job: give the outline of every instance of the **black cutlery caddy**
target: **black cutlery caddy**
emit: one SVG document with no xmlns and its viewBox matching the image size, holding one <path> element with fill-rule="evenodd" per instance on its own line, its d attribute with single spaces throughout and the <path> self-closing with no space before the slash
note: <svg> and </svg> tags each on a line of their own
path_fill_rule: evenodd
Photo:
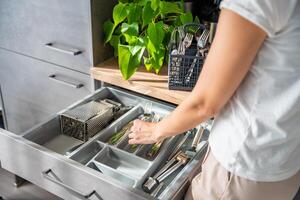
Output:
<svg viewBox="0 0 300 200">
<path fill-rule="evenodd" d="M 188 49 L 186 53 L 191 55 L 172 55 L 171 52 L 169 56 L 168 73 L 168 86 L 170 90 L 178 90 L 191 91 L 194 87 L 196 84 L 201 71 L 203 66 L 204 58 L 201 56 L 195 56 L 197 49 Z M 195 62 L 196 62 L 195 66 L 188 82 L 186 80 L 186 76 L 188 75 L 190 67 L 194 61 Z M 173 62 L 176 60 L 181 60 L 181 62 L 179 66 L 178 66 Z"/>
<path fill-rule="evenodd" d="M 170 46 L 169 58 L 168 67 L 168 86 L 170 90 L 178 90 L 191 91 L 194 87 L 197 82 L 199 76 L 205 59 L 201 54 L 197 53 L 198 49 L 197 48 L 197 41 L 194 39 L 189 47 L 185 50 L 184 54 L 178 53 L 179 45 L 177 44 L 178 40 L 183 40 L 178 38 L 177 33 L 172 33 L 176 36 L 173 36 L 175 41 L 171 42 L 169 46 Z M 194 23 L 188 23 L 182 27 L 184 34 L 188 33 L 190 28 L 198 29 L 195 31 L 200 33 L 205 29 L 205 25 Z M 190 69 L 193 64 L 193 70 Z M 176 53 L 174 53 L 174 49 Z M 195 35 L 195 33 L 192 34 Z"/>
</svg>

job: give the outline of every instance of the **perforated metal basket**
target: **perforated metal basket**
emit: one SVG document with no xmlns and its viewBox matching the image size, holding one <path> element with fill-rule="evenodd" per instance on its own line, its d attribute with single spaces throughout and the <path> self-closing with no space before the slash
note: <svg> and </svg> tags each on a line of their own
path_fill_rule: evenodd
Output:
<svg viewBox="0 0 300 200">
<path fill-rule="evenodd" d="M 121 104 L 108 99 L 98 101 L 91 101 L 85 104 L 79 106 L 67 111 L 60 115 L 61 129 L 61 133 L 78 139 L 86 142 L 89 138 L 94 136 L 98 132 L 104 128 L 113 118 L 115 113 L 121 108 Z"/>
<path fill-rule="evenodd" d="M 183 54 L 178 53 L 179 46 L 177 45 L 179 44 L 178 40 L 181 41 L 178 30 L 182 30 L 182 33 L 185 35 L 190 32 L 189 29 L 190 28 L 201 30 L 200 33 L 206 28 L 204 25 L 196 23 L 188 23 L 174 30 L 172 34 L 172 38 L 169 45 L 170 47 L 168 66 L 168 86 L 170 90 L 180 90 L 191 91 L 195 86 L 202 69 L 205 57 L 197 53 L 199 51 L 197 48 L 197 42 L 194 38 L 189 46 L 184 52 Z M 175 49 L 177 53 L 173 54 Z M 197 34 L 193 32 L 193 35 Z"/>
<path fill-rule="evenodd" d="M 194 56 L 196 51 L 196 49 L 188 49 L 187 51 L 187 55 L 172 55 L 170 52 L 169 58 L 168 75 L 169 79 L 168 80 L 168 85 L 170 90 L 176 90 L 191 91 L 194 87 L 196 85 L 197 81 L 202 69 L 204 61 L 204 58 L 201 56 Z M 190 66 L 194 64 L 192 63 L 195 63 L 194 69 L 190 73 Z M 178 62 L 179 59 L 180 61 L 180 65 L 177 65 L 173 63 Z M 189 75 L 189 79 L 185 78 Z"/>
</svg>

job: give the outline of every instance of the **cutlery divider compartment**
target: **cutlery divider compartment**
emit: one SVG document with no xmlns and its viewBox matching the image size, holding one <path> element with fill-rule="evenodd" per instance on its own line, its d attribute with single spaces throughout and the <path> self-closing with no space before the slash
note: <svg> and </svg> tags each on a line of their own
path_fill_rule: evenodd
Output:
<svg viewBox="0 0 300 200">
<path fill-rule="evenodd" d="M 82 148 L 76 153 L 71 156 L 70 159 L 74 160 L 84 165 L 86 165 L 95 157 L 102 152 L 106 145 L 97 141 L 95 141 L 91 143 L 83 148 Z"/>
<path fill-rule="evenodd" d="M 133 180 L 135 184 L 130 186 L 135 187 L 142 183 L 145 178 L 148 174 L 148 169 L 152 166 L 152 162 L 145 160 L 125 151 L 106 145 L 106 147 L 103 151 L 93 158 L 92 162 L 105 170 L 107 174 L 113 177 L 119 178 L 112 173 L 115 173 L 120 174 L 124 176 Z"/>
<path fill-rule="evenodd" d="M 126 137 L 116 145 L 117 148 L 122 149 L 122 150 L 127 152 L 129 153 L 136 154 L 136 150 L 137 152 L 138 150 L 139 149 L 141 145 L 137 145 L 136 149 L 134 151 L 131 149 L 131 145 L 129 144 L 128 143 L 129 139 L 130 138 Z"/>
<path fill-rule="evenodd" d="M 105 175 L 113 178 L 117 180 L 127 186 L 134 187 L 137 183 L 137 181 L 128 176 L 125 175 L 120 173 L 116 170 L 109 167 L 101 163 L 97 162 L 91 161 L 86 166 L 101 173 Z"/>
<path fill-rule="evenodd" d="M 96 140 L 80 149 L 80 150 L 69 158 L 80 163 L 84 165 L 109 177 L 115 178 L 116 179 L 121 182 L 127 186 L 134 187 L 138 181 L 132 177 L 128 176 L 126 173 L 122 173 L 119 171 L 101 162 L 100 162 L 98 157 L 101 157 L 100 158 L 105 156 L 105 152 L 109 151 L 114 147 L 110 147 L 106 144 L 100 141 Z"/>
<path fill-rule="evenodd" d="M 108 142 L 111 137 L 112 136 L 119 131 L 126 125 L 130 122 L 136 119 L 141 115 L 145 113 L 145 110 L 139 105 L 133 109 L 129 112 L 124 115 L 122 119 L 118 120 L 111 126 L 103 130 L 102 132 L 97 139 L 104 143 L 105 143 L 110 146 L 112 146 L 127 152 L 130 153 L 132 152 L 129 151 L 130 145 L 128 145 L 128 136 L 124 137 L 114 145 L 112 145 L 108 144 Z M 164 141 L 157 154 L 153 159 L 146 157 L 146 153 L 151 149 L 151 145 L 143 145 L 140 150 L 132 153 L 144 159 L 151 161 L 155 161 L 158 160 L 157 162 L 165 157 L 168 152 L 172 149 L 172 144 L 173 144 L 177 141 L 178 137 L 177 136 L 175 137 L 169 138 Z"/>
<path fill-rule="evenodd" d="M 134 120 L 139 116 L 144 113 L 144 111 L 142 107 L 138 105 L 139 106 L 134 107 L 131 111 L 125 114 L 123 118 L 121 118 L 118 120 L 111 126 L 106 129 L 104 129 L 97 139 L 104 143 L 107 143 L 109 146 L 108 142 L 112 135 L 113 135 L 119 131 L 126 125 L 130 122 Z M 121 141 L 117 142 L 117 144 L 110 146 L 117 146 L 123 142 L 126 138 L 125 136 Z"/>
<path fill-rule="evenodd" d="M 105 175 L 116 179 L 122 182 L 126 185 L 131 187 L 135 187 L 143 181 L 148 174 L 148 170 L 152 164 L 152 162 L 145 160 L 134 155 L 130 153 L 124 151 L 112 146 L 110 146 L 97 140 L 82 148 L 75 154 L 70 157 L 71 159 L 80 163 Z"/>
<path fill-rule="evenodd" d="M 43 146 L 58 153 L 62 155 L 68 156 L 70 154 L 82 145 L 84 142 L 75 138 L 65 135 L 61 134 L 60 119 L 59 115 L 56 115 L 56 116 L 42 125 L 41 125 L 37 127 L 32 131 L 24 135 L 23 137 L 33 142 Z"/>
<path fill-rule="evenodd" d="M 171 146 L 177 141 L 177 137 L 171 137 L 173 138 L 168 138 L 164 140 L 162 145 L 160 147 L 157 154 L 153 158 L 149 158 L 147 155 L 147 153 L 151 150 L 152 146 L 153 145 L 143 145 L 143 146 L 140 151 L 136 152 L 135 154 L 138 156 L 147 160 L 153 161 L 160 160 L 164 159 L 160 157 L 165 157 L 164 153 L 165 154 L 168 154 L 169 150 L 168 152 L 167 149 L 174 149 Z"/>
</svg>

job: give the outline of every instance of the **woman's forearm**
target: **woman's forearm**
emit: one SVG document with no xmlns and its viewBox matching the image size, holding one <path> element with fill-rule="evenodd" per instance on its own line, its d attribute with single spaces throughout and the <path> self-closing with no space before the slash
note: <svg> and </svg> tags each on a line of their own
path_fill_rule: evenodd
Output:
<svg viewBox="0 0 300 200">
<path fill-rule="evenodd" d="M 179 134 L 189 130 L 195 127 L 204 121 L 214 116 L 217 112 L 214 108 L 210 108 L 206 105 L 204 101 L 195 101 L 197 95 L 191 93 L 188 98 L 187 98 L 168 116 L 158 123 L 156 127 L 156 131 L 158 136 L 158 140 L 164 139 L 164 138 Z"/>
</svg>

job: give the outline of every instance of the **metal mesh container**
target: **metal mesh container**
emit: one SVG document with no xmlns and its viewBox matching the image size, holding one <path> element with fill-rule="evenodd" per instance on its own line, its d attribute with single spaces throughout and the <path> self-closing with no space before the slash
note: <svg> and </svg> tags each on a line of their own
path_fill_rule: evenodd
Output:
<svg viewBox="0 0 300 200">
<path fill-rule="evenodd" d="M 168 67 L 168 85 L 170 90 L 182 90 L 191 91 L 194 87 L 197 81 L 202 69 L 203 64 L 205 57 L 206 51 L 208 51 L 209 42 L 208 41 L 210 32 L 204 25 L 196 23 L 188 23 L 183 26 L 179 27 L 173 31 L 170 42 L 169 47 L 170 47 Z"/>
<path fill-rule="evenodd" d="M 91 137 L 92 137 L 98 132 L 104 128 L 113 118 L 115 113 L 121 108 L 121 104 L 108 99 L 98 101 L 91 101 L 87 103 L 66 111 L 60 115 L 61 129 L 61 133 L 75 138 L 85 142 Z"/>
<path fill-rule="evenodd" d="M 180 90 L 191 91 L 194 87 L 197 81 L 203 66 L 204 58 L 201 56 L 194 56 L 196 51 L 195 49 L 190 49 L 186 51 L 191 55 L 174 55 L 170 54 L 169 59 L 168 74 L 169 78 L 168 81 L 168 85 L 170 90 Z M 193 65 L 194 62 L 194 66 L 193 70 L 190 70 L 190 66 Z M 175 63 L 177 62 L 180 61 L 180 65 L 176 65 Z"/>
</svg>

